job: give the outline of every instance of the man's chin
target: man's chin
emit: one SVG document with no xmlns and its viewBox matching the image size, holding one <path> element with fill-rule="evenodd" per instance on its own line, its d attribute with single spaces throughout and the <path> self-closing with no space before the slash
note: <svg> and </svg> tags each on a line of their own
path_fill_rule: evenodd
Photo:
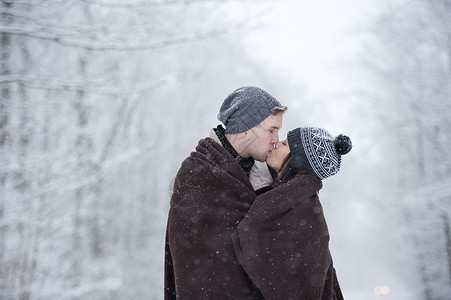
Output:
<svg viewBox="0 0 451 300">
<path fill-rule="evenodd" d="M 255 161 L 264 162 L 266 162 L 267 159 L 270 155 L 271 151 L 268 152 L 264 154 L 262 154 L 258 156 L 257 155 L 254 157 L 253 157 Z"/>
<path fill-rule="evenodd" d="M 265 155 L 265 156 L 258 158 L 254 158 L 254 160 L 261 162 L 266 162 L 268 157 L 268 155 Z"/>
</svg>

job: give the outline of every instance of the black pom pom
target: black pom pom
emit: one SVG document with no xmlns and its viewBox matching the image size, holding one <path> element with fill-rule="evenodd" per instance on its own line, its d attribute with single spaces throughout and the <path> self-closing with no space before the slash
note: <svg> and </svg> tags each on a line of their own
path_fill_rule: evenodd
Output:
<svg viewBox="0 0 451 300">
<path fill-rule="evenodd" d="M 352 143 L 349 137 L 345 135 L 341 134 L 335 138 L 334 142 L 335 148 L 338 154 L 343 155 L 347 154 L 352 148 Z"/>
</svg>

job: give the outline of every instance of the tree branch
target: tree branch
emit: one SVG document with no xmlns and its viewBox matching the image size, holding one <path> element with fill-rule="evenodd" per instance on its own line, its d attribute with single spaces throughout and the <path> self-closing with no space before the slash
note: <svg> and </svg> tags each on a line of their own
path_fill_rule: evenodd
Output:
<svg viewBox="0 0 451 300">
<path fill-rule="evenodd" d="M 27 77 L 17 74 L 15 75 L 0 76 L 0 83 L 19 83 L 27 86 L 25 87 L 46 90 L 63 90 L 77 92 L 82 92 L 101 95 L 129 95 L 132 93 L 138 93 L 158 88 L 166 84 L 166 80 L 161 80 L 154 82 L 141 84 L 127 90 L 117 87 L 106 86 L 103 82 L 75 82 L 72 80 L 67 81 L 57 80 L 53 78 L 31 77 Z"/>
<path fill-rule="evenodd" d="M 157 49 L 185 43 L 195 42 L 211 38 L 229 34 L 242 28 L 242 26 L 236 26 L 232 29 L 226 28 L 222 28 L 215 30 L 190 34 L 174 36 L 169 38 L 153 42 L 144 43 L 140 42 L 135 43 L 131 42 L 119 42 L 116 40 L 112 39 L 104 41 L 100 41 L 95 37 L 88 37 L 88 38 L 79 32 L 75 33 L 59 33 L 42 31 L 42 28 L 28 27 L 23 28 L 17 27 L 0 27 L 0 33 L 36 38 L 38 39 L 51 41 L 66 46 L 76 48 L 80 48 L 88 50 L 105 51 L 133 51 Z"/>
</svg>

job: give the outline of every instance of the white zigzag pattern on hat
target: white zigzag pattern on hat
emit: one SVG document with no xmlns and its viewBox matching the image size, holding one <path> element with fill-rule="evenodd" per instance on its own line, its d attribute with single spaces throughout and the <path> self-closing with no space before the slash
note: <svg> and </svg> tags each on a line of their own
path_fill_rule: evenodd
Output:
<svg viewBox="0 0 451 300">
<path fill-rule="evenodd" d="M 336 173 L 339 162 L 337 164 L 332 157 L 334 149 L 332 149 L 333 145 L 333 141 L 331 144 L 330 138 L 327 133 L 317 128 L 310 128 L 309 133 L 305 133 L 305 137 L 304 138 L 308 140 L 307 145 L 310 143 L 311 147 L 306 147 L 307 156 L 313 168 L 316 172 L 320 173 L 321 177 L 325 178 Z"/>
</svg>

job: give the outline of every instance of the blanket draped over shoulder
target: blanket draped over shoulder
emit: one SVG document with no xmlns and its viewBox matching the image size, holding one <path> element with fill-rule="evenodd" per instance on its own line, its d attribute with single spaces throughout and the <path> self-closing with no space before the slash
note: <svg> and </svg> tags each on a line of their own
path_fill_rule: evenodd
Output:
<svg viewBox="0 0 451 300">
<path fill-rule="evenodd" d="M 336 275 L 329 249 L 329 235 L 318 193 L 322 186 L 321 181 L 312 175 L 299 175 L 290 181 L 256 198 L 247 214 L 238 226 L 237 231 L 232 236 L 236 254 L 240 262 L 255 284 L 266 299 L 343 299 Z"/>
<path fill-rule="evenodd" d="M 246 174 L 232 156 L 221 145 L 209 138 L 201 140 L 196 148 L 182 164 L 176 177 L 170 206 L 166 236 L 165 269 L 165 299 L 342 299 L 328 247 L 329 235 L 317 194 L 321 186 L 321 181 L 310 175 L 305 175 L 295 178 L 291 181 L 257 197 Z"/>
<path fill-rule="evenodd" d="M 263 299 L 258 290 L 253 284 L 237 259 L 230 236 L 236 229 L 238 224 L 245 216 L 255 197 L 255 193 L 247 176 L 241 167 L 223 146 L 209 138 L 200 141 L 196 149 L 182 164 L 175 179 L 168 220 L 167 233 L 165 272 L 165 299 L 191 299 Z"/>
</svg>

